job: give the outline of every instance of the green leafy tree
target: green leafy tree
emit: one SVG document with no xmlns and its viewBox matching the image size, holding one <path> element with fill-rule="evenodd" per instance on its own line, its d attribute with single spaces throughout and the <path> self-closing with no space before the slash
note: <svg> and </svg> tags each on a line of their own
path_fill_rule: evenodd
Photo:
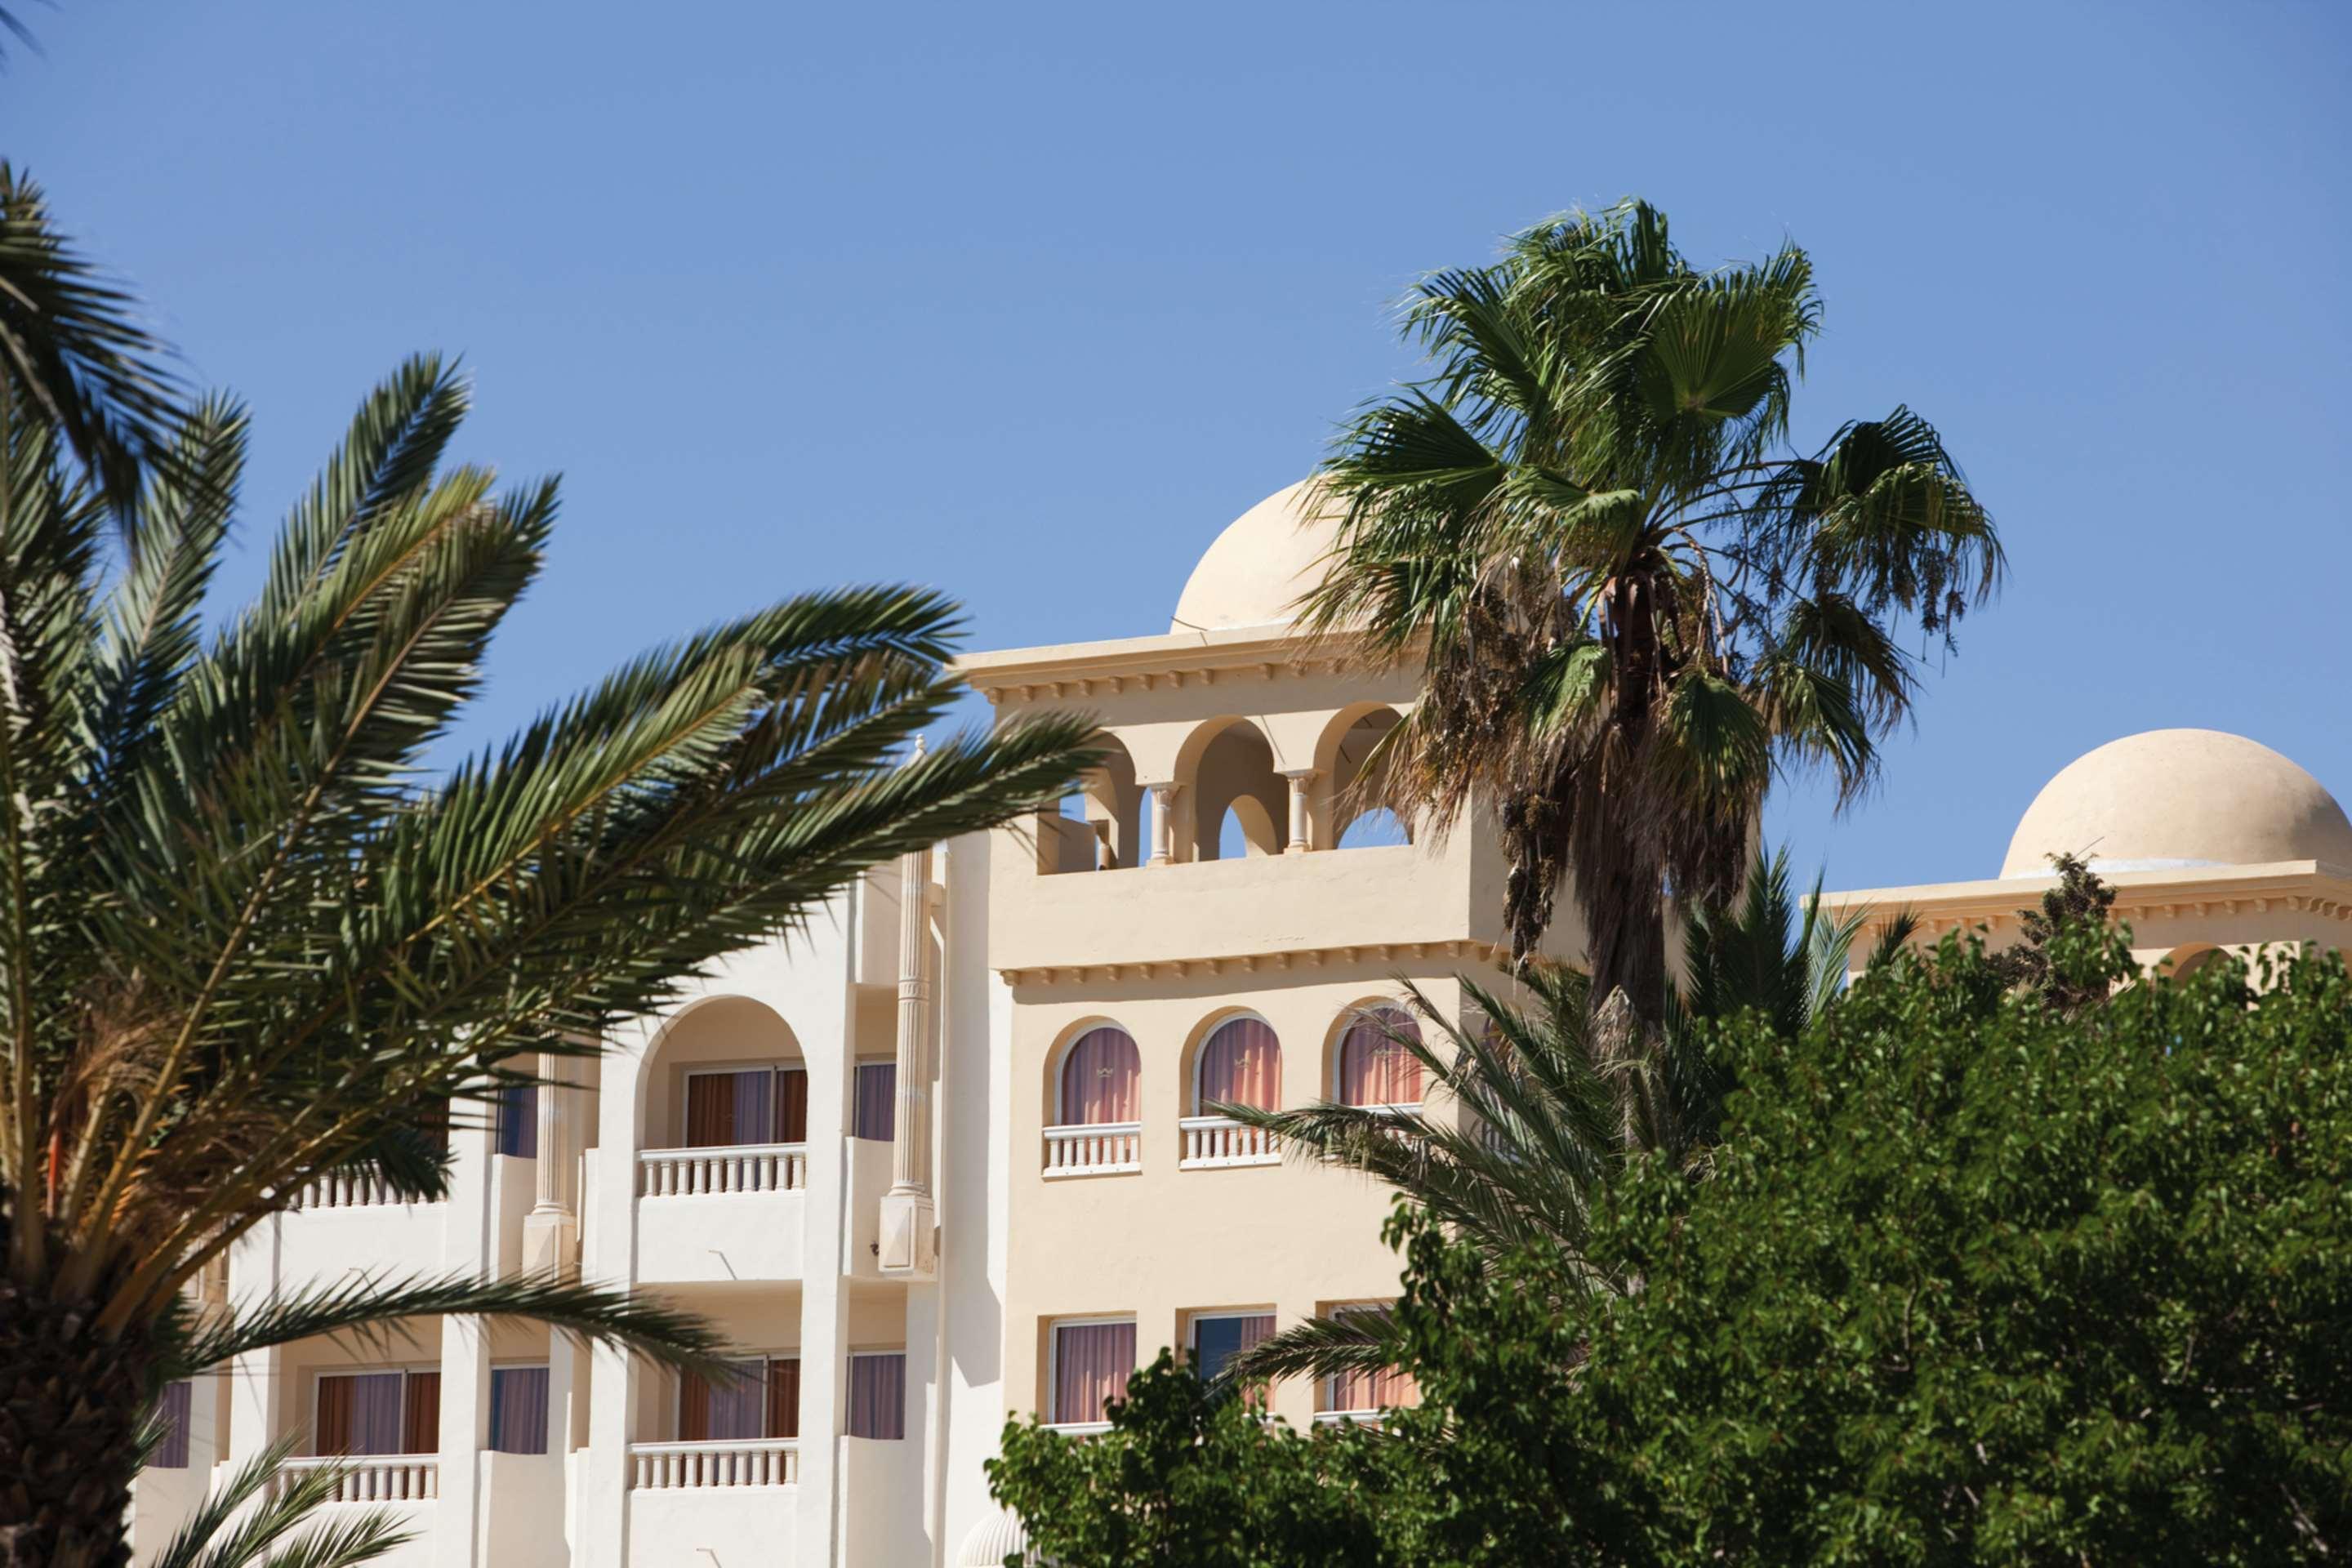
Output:
<svg viewBox="0 0 2352 1568">
<path fill-rule="evenodd" d="M 1110 1432 L 1076 1440 L 1034 1423 L 1008 1422 L 998 1457 L 987 1466 L 992 1496 L 1025 1521 L 1032 1563 L 1085 1564 L 1089 1568 L 1266 1568 L 1302 1563 L 1344 1563 L 1370 1568 L 1419 1563 L 1412 1510 L 1411 1457 L 1399 1447 L 1359 1434 L 1320 1430 L 1303 1436 L 1282 1423 L 1265 1421 L 1245 1402 L 1217 1397 L 1167 1352 L 1130 1379 L 1127 1398 L 1109 1407 Z"/>
<path fill-rule="evenodd" d="M 1701 272 L 1682 258 L 1658 210 L 1632 201 L 1600 215 L 1572 214 L 1518 235 L 1496 264 L 1438 273 L 1420 286 L 1404 321 L 1433 362 L 1430 374 L 1354 420 L 1322 468 L 1321 482 L 1341 514 L 1328 572 L 1304 608 L 1310 630 L 1360 629 L 1378 652 L 1422 667 L 1421 700 L 1384 744 L 1376 774 L 1387 796 L 1444 826 L 1484 798 L 1496 802 L 1510 870 L 1504 910 L 1515 956 L 1534 952 L 1565 879 L 1581 913 L 1596 1007 L 1621 988 L 1645 1024 L 1661 1018 L 1667 989 L 1663 891 L 1717 905 L 1735 897 L 1768 777 L 1781 763 L 1825 765 L 1849 798 L 1874 776 L 1876 740 L 1912 711 L 1916 662 L 1895 641 L 1899 625 L 1937 638 L 1997 587 L 2003 560 L 1993 525 L 1931 426 L 1906 408 L 1845 426 L 1811 456 L 1788 444 L 1794 385 L 1821 316 L 1809 257 L 1791 244 L 1760 263 Z"/>
<path fill-rule="evenodd" d="M 654 1304 L 560 1278 L 354 1279 L 197 1315 L 184 1301 L 199 1272 L 324 1173 L 366 1163 L 404 1198 L 438 1196 L 447 1173 L 416 1124 L 531 1078 L 539 1058 L 670 1001 L 693 974 L 728 952 L 789 932 L 867 865 L 1034 809 L 1090 760 L 1078 723 L 1048 722 L 957 739 L 901 767 L 906 745 L 950 705 L 955 606 L 930 592 L 882 586 L 796 596 L 655 649 L 436 778 L 425 763 L 478 689 L 492 635 L 537 576 L 557 510 L 551 481 L 500 489 L 490 472 L 442 462 L 468 396 L 450 367 L 422 357 L 379 387 L 277 536 L 259 597 L 206 635 L 201 610 L 230 531 L 247 430 L 241 411 L 216 399 L 187 414 L 137 497 L 120 556 L 105 548 L 111 510 L 83 479 L 55 412 L 9 426 L 0 552 L 0 1564 L 77 1568 L 119 1565 L 141 1412 L 163 1383 L 260 1347 L 436 1312 L 520 1315 L 670 1360 L 699 1363 L 714 1342 L 701 1324 Z"/>
<path fill-rule="evenodd" d="M 2052 946 L 2062 932 L 2105 930 L 2116 895 L 2079 857 L 2066 852 L 2049 857 L 2059 879 L 2032 908 L 2019 910 L 2021 942 L 1993 957 L 1993 971 L 2011 984 L 2027 988 L 2052 1006 L 2070 1014 L 2107 1000 L 2111 979 L 2100 964 L 2079 965 L 2073 974 L 2053 961 Z"/>
</svg>

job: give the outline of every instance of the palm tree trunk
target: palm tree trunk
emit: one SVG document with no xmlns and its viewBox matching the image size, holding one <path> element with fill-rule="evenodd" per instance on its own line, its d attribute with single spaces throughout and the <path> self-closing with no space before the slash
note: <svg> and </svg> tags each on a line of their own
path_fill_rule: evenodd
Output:
<svg viewBox="0 0 2352 1568">
<path fill-rule="evenodd" d="M 131 1560 L 125 1530 L 147 1388 L 148 1357 L 120 1341 L 103 1339 L 94 1331 L 88 1304 L 55 1301 L 13 1282 L 0 1281 L 0 1568 L 123 1568 Z"/>
</svg>

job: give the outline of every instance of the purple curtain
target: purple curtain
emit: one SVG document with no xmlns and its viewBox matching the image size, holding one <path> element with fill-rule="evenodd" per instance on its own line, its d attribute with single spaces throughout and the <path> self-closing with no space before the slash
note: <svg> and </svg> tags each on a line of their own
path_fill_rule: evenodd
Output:
<svg viewBox="0 0 2352 1568">
<path fill-rule="evenodd" d="M 1342 1037 L 1339 1055 L 1340 1101 L 1350 1106 L 1417 1105 L 1423 1098 L 1423 1068 L 1419 1060 L 1395 1038 L 1400 1036 L 1417 1042 L 1422 1038 L 1416 1024 L 1400 1009 L 1383 1006 L 1365 1010 Z"/>
<path fill-rule="evenodd" d="M 895 1135 L 896 1062 L 861 1063 L 856 1068 L 853 1137 L 888 1142 Z"/>
<path fill-rule="evenodd" d="M 1205 1113 L 1209 1102 L 1234 1103 L 1271 1110 L 1278 1103 L 1280 1081 L 1280 1048 L 1273 1029 L 1261 1020 L 1244 1017 L 1228 1021 L 1213 1034 L 1202 1048 L 1196 1113 Z"/>
<path fill-rule="evenodd" d="M 154 1468 L 187 1468 L 190 1464 L 190 1438 L 192 1384 L 185 1379 L 166 1384 L 158 1403 L 158 1419 L 163 1428 L 163 1437 L 148 1463 Z"/>
<path fill-rule="evenodd" d="M 328 1455 L 386 1455 L 402 1453 L 402 1396 L 404 1375 L 400 1372 L 323 1375 L 318 1381 L 315 1441 L 319 1453 Z"/>
<path fill-rule="evenodd" d="M 1057 1423 L 1089 1423 L 1103 1420 L 1108 1401 L 1124 1396 L 1127 1382 L 1134 1371 L 1136 1326 L 1132 1321 L 1056 1326 L 1052 1419 Z"/>
<path fill-rule="evenodd" d="M 1139 1054 L 1133 1039 L 1118 1027 L 1107 1026 L 1088 1032 L 1071 1046 L 1061 1071 L 1061 1123 L 1066 1125 L 1115 1123 L 1137 1120 L 1139 1113 Z"/>
<path fill-rule="evenodd" d="M 539 1085 L 510 1085 L 499 1093 L 496 1152 L 520 1158 L 536 1158 L 537 1147 Z"/>
<path fill-rule="evenodd" d="M 854 1354 L 851 1359 L 847 1435 L 861 1437 L 898 1440 L 905 1436 L 906 1371 L 904 1352 Z"/>
<path fill-rule="evenodd" d="M 682 1387 L 680 1436 L 685 1441 L 719 1441 L 757 1438 L 765 1436 L 767 1409 L 764 1358 L 730 1363 L 742 1375 L 713 1382 L 690 1377 Z"/>
<path fill-rule="evenodd" d="M 547 1454 L 551 1370 L 544 1366 L 492 1368 L 490 1378 L 489 1447 L 493 1451 L 520 1454 Z"/>
</svg>

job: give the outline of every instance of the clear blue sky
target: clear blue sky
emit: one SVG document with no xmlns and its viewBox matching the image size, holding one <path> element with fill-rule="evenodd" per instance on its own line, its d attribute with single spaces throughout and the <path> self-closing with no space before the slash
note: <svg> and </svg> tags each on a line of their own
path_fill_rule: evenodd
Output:
<svg viewBox="0 0 2352 1568">
<path fill-rule="evenodd" d="M 2346 445 L 2352 226 L 2352 13 L 2339 4 L 1543 5 L 827 5 L 68 0 L 24 12 L 47 47 L 0 76 L 0 146 L 47 182 L 63 219 L 144 290 L 203 379 L 243 393 L 258 420 L 247 560 L 371 381 L 415 347 L 462 351 L 479 380 L 465 455 L 566 480 L 552 570 L 501 645 L 475 739 L 503 730 L 636 647 L 803 586 L 893 576 L 940 584 L 970 602 L 980 647 L 1158 633 L 1196 554 L 1231 516 L 1308 469 L 1335 419 L 1410 368 L 1385 311 L 1417 272 L 1487 257 L 1498 235 L 1573 205 L 1649 196 L 1699 261 L 1754 256 L 1790 235 L 1814 253 L 1827 315 L 1799 406 L 1807 437 L 1907 400 L 1938 424 L 2002 525 L 2014 578 L 1926 692 L 1917 731 L 1891 744 L 1883 789 L 1834 822 L 1818 791 L 1781 789 L 1771 830 L 1842 887 L 1991 874 L 2032 792 L 2074 754 L 2126 731 L 2172 724 L 2231 728 L 2280 749 L 2352 796 Z"/>
</svg>

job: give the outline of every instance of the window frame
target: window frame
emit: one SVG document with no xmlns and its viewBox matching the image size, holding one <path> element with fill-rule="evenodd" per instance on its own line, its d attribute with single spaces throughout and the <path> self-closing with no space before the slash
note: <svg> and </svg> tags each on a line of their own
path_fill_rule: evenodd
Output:
<svg viewBox="0 0 2352 1568">
<path fill-rule="evenodd" d="M 1356 1419 L 1376 1416 L 1385 1406 L 1340 1406 L 1336 1398 L 1340 1375 L 1335 1374 L 1316 1379 L 1317 1408 L 1315 1414 L 1318 1418 Z M 1398 1298 L 1349 1300 L 1325 1303 L 1317 1315 L 1324 1321 L 1336 1321 L 1351 1313 L 1371 1313 L 1392 1318 L 1398 1304 Z"/>
<path fill-rule="evenodd" d="M 359 1364 L 333 1367 L 317 1367 L 310 1370 L 309 1427 L 311 1448 L 318 1448 L 320 1434 L 319 1420 L 321 1385 L 330 1379 L 376 1376 L 396 1373 L 402 1377 L 401 1395 L 397 1424 L 404 1433 L 409 1417 L 412 1380 L 423 1374 L 440 1378 L 443 1368 L 438 1361 L 381 1364 Z M 436 1435 L 436 1447 L 430 1450 L 401 1451 L 391 1454 L 351 1454 L 337 1456 L 311 1456 L 358 1458 L 436 1457 L 441 1452 Z"/>
<path fill-rule="evenodd" d="M 1238 1022 L 1255 1022 L 1264 1026 L 1274 1040 L 1277 1085 L 1275 1106 L 1264 1109 L 1279 1109 L 1282 1097 L 1279 1087 L 1285 1054 L 1279 1031 L 1263 1014 L 1252 1008 L 1237 1008 L 1213 1016 L 1210 1026 L 1201 1033 L 1192 1055 L 1187 1116 L 1204 1117 L 1213 1114 L 1206 1110 L 1202 1089 L 1202 1077 L 1211 1044 L 1221 1031 Z"/>
<path fill-rule="evenodd" d="M 844 1402 L 844 1435 L 869 1441 L 905 1441 L 908 1422 L 906 1374 L 907 1347 L 901 1344 L 895 1347 L 877 1346 L 851 1349 L 845 1357 Z M 900 1433 L 898 1438 L 875 1437 L 848 1431 L 851 1402 L 854 1398 L 854 1367 L 857 1360 L 895 1357 L 901 1363 L 899 1420 Z"/>
<path fill-rule="evenodd" d="M 685 1064 L 677 1068 L 678 1075 L 675 1123 L 678 1128 L 677 1149 L 787 1148 L 805 1146 L 806 1135 L 797 1142 L 772 1138 L 758 1143 L 697 1145 L 690 1142 L 690 1081 L 701 1076 L 731 1076 L 765 1068 L 772 1079 L 786 1071 L 797 1071 L 814 1084 L 805 1058 L 749 1058 L 736 1063 L 712 1062 Z M 781 1103 L 772 1082 L 770 1107 L 772 1119 Z"/>
<path fill-rule="evenodd" d="M 524 1457 L 544 1457 L 555 1454 L 554 1432 L 557 1414 L 553 1399 L 552 1354 L 547 1359 L 494 1359 L 489 1363 L 488 1374 L 482 1385 L 484 1431 L 483 1452 L 520 1453 Z M 495 1435 L 496 1406 L 493 1391 L 499 1372 L 544 1370 L 549 1373 L 550 1394 L 541 1434 L 541 1447 L 537 1452 L 499 1449 L 490 1447 Z"/>
<path fill-rule="evenodd" d="M 1066 1102 L 1066 1073 L 1072 1057 L 1079 1044 L 1093 1034 L 1108 1028 L 1123 1035 L 1136 1054 L 1136 1088 L 1137 1113 L 1130 1123 L 1139 1126 L 1143 1120 L 1143 1103 L 1146 1092 L 1146 1077 L 1139 1040 L 1132 1030 L 1115 1019 L 1100 1018 L 1072 1029 L 1054 1054 L 1051 1082 L 1053 1120 L 1045 1124 L 1050 1129 L 1075 1127 L 1110 1127 L 1129 1125 L 1130 1121 L 1087 1122 L 1069 1121 Z"/>
<path fill-rule="evenodd" d="M 1134 1374 L 1133 1357 L 1139 1354 L 1139 1319 L 1136 1312 L 1049 1317 L 1046 1321 L 1048 1329 L 1045 1390 L 1049 1426 L 1097 1430 L 1108 1426 L 1107 1417 L 1099 1412 L 1087 1421 L 1066 1420 L 1058 1407 L 1059 1335 L 1062 1329 L 1123 1324 L 1139 1327 L 1138 1349 L 1131 1353 L 1130 1377 Z"/>
<path fill-rule="evenodd" d="M 1411 1101 L 1382 1101 L 1357 1104 L 1345 1098 L 1347 1048 L 1349 1037 L 1360 1022 L 1381 1023 L 1371 1016 L 1380 1011 L 1394 1011 L 1411 1024 L 1418 1037 L 1421 1026 L 1403 1002 L 1392 999 L 1352 1004 L 1343 1011 L 1329 1053 L 1328 1092 L 1332 1103 L 1378 1114 L 1418 1114 L 1426 1104 L 1428 1081 L 1427 1068 L 1416 1058 L 1412 1064 L 1422 1081 L 1422 1096 Z"/>
<path fill-rule="evenodd" d="M 863 1142 L 895 1142 L 897 1127 L 897 1058 L 894 1052 L 889 1054 L 877 1054 L 853 1058 L 851 1078 L 853 1094 L 850 1121 L 851 1137 L 858 1137 L 855 1130 L 860 1123 L 860 1112 L 864 1085 L 863 1071 L 870 1068 L 890 1068 L 892 1075 L 891 1097 L 887 1109 L 892 1131 L 888 1139 L 859 1139 Z"/>
<path fill-rule="evenodd" d="M 1270 1305 L 1257 1308 L 1213 1308 L 1191 1310 L 1186 1313 L 1184 1335 L 1187 1362 L 1196 1373 L 1205 1377 L 1208 1373 L 1200 1373 L 1201 1359 L 1198 1342 L 1200 1326 L 1204 1322 L 1265 1319 L 1278 1325 L 1278 1310 Z"/>
</svg>

